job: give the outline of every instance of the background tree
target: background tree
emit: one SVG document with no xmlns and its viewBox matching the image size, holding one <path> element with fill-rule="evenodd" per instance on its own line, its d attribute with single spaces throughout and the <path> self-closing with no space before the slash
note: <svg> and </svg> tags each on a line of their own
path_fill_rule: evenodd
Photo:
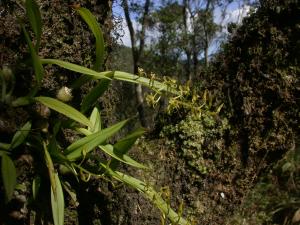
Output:
<svg viewBox="0 0 300 225">
<path fill-rule="evenodd" d="M 175 76 L 181 74 L 181 61 L 182 49 L 180 46 L 180 33 L 182 29 L 181 19 L 180 15 L 181 15 L 182 6 L 177 2 L 173 2 L 169 1 L 169 2 L 164 3 L 151 14 L 151 17 L 153 21 L 153 32 L 157 35 L 153 39 L 149 50 L 152 54 L 154 58 L 154 62 L 158 65 L 149 65 L 149 70 L 154 70 L 158 74 L 162 75 Z M 180 79 L 180 75 L 178 78 Z"/>
<path fill-rule="evenodd" d="M 149 14 L 150 0 L 145 0 L 143 7 L 142 14 L 140 21 L 141 28 L 139 31 L 134 29 L 132 20 L 131 20 L 129 7 L 128 0 L 122 0 L 122 6 L 124 11 L 125 17 L 129 31 L 130 35 L 132 53 L 133 61 L 133 70 L 134 74 L 138 74 L 139 72 L 138 70 L 142 52 L 143 52 L 145 44 L 145 35 L 148 17 Z M 147 123 L 145 118 L 144 105 L 143 107 L 144 101 L 142 86 L 138 83 L 136 86 L 136 96 L 138 105 L 137 108 L 139 115 L 140 121 L 142 126 L 147 127 Z M 133 6 L 138 6 L 138 4 L 133 2 L 132 3 Z"/>
</svg>

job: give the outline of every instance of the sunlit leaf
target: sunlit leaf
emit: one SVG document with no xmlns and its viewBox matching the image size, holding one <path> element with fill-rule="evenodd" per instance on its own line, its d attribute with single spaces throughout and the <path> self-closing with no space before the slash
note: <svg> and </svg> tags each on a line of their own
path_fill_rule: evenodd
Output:
<svg viewBox="0 0 300 225">
<path fill-rule="evenodd" d="M 5 154 L 3 154 L 1 158 L 1 168 L 3 183 L 4 188 L 6 196 L 6 200 L 9 201 L 12 199 L 14 188 L 15 190 L 17 176 L 16 175 L 16 169 L 13 162 L 10 157 Z"/>
<path fill-rule="evenodd" d="M 63 225 L 64 221 L 64 199 L 62 187 L 58 176 L 56 172 L 50 155 L 47 149 L 46 143 L 44 142 L 43 141 L 44 155 L 45 159 L 48 170 L 51 187 L 51 202 L 54 225 Z"/>
<path fill-rule="evenodd" d="M 191 223 L 187 221 L 175 212 L 168 203 L 166 203 L 159 193 L 156 192 L 154 188 L 147 184 L 135 178 L 120 172 L 111 170 L 108 166 L 102 163 L 101 162 L 101 166 L 106 169 L 109 175 L 118 180 L 134 188 L 144 194 L 144 196 L 150 200 L 155 206 L 161 210 L 163 214 L 167 216 L 171 221 L 172 223 L 180 225 L 191 225 Z"/>
<path fill-rule="evenodd" d="M 88 130 L 94 133 L 95 132 L 97 132 L 101 130 L 101 116 L 99 111 L 97 107 L 95 107 L 92 112 L 90 118 L 90 120 L 93 126 L 92 127 L 88 127 Z"/>
<path fill-rule="evenodd" d="M 75 10 L 78 11 L 80 15 L 88 25 L 94 36 L 96 40 L 96 60 L 94 64 L 94 70 L 98 71 L 100 70 L 103 63 L 104 57 L 104 41 L 102 32 L 98 23 L 96 20 L 95 16 L 87 9 L 82 7 L 79 8 Z"/>
<path fill-rule="evenodd" d="M 81 133 L 86 136 L 90 135 L 93 133 L 87 129 L 83 128 L 76 128 L 76 132 L 77 131 Z"/>
<path fill-rule="evenodd" d="M 117 80 L 124 81 L 132 83 L 140 84 L 144 86 L 148 87 L 158 92 L 164 91 L 169 93 L 178 94 L 179 92 L 175 89 L 164 83 L 153 80 L 143 77 L 124 72 L 118 71 L 114 71 L 113 74 L 113 78 Z M 104 78 L 105 79 L 111 79 L 110 77 L 113 71 L 97 72 L 95 71 L 82 66 L 77 65 L 72 63 L 66 62 L 60 60 L 52 59 L 41 59 L 42 64 L 54 64 L 69 70 L 80 73 L 92 76 L 93 78 L 98 79 Z"/>
<path fill-rule="evenodd" d="M 95 87 L 93 87 L 83 99 L 81 106 L 81 112 L 85 112 L 89 110 L 92 106 L 93 107 L 99 97 L 101 97 L 104 92 L 106 91 L 109 86 L 110 82 L 110 80 L 106 79 L 101 79 Z M 109 73 L 107 76 L 110 77 Z M 113 75 L 113 71 L 111 74 Z"/>
<path fill-rule="evenodd" d="M 54 175 L 55 171 L 53 163 L 50 155 L 47 149 L 46 143 L 44 141 L 43 143 L 44 153 L 44 157 L 48 171 L 50 181 L 51 185 L 54 188 L 52 189 L 56 189 L 56 184 Z"/>
<path fill-rule="evenodd" d="M 54 64 L 63 68 L 76 72 L 83 74 L 89 75 L 96 79 L 102 79 L 102 78 L 106 79 L 110 79 L 109 76 L 111 73 L 111 71 L 99 72 L 93 70 L 88 68 L 71 63 L 60 60 L 54 59 L 41 59 L 41 63 L 44 64 Z"/>
<path fill-rule="evenodd" d="M 151 80 L 147 78 L 139 76 L 125 72 L 119 71 L 115 71 L 114 74 L 114 79 L 124 81 L 133 83 L 140 84 L 144 86 L 148 87 L 151 89 L 153 89 L 159 92 L 163 91 L 175 94 L 178 94 L 178 91 L 175 89 L 164 83 L 153 80 Z"/>
<path fill-rule="evenodd" d="M 56 99 L 48 97 L 35 97 L 36 100 L 50 108 L 78 122 L 87 126 L 91 126 L 91 124 L 88 118 L 87 119 L 84 115 L 74 108 Z"/>
<path fill-rule="evenodd" d="M 43 68 L 41 61 L 34 48 L 28 33 L 25 28 L 23 24 L 22 27 L 22 29 L 24 33 L 26 41 L 30 51 L 31 56 L 34 69 L 35 75 L 37 82 L 38 86 L 40 86 L 43 76 L 44 73 Z"/>
<path fill-rule="evenodd" d="M 67 158 L 72 161 L 77 159 L 81 157 L 84 154 L 82 153 L 86 154 L 93 150 L 93 149 L 99 145 L 103 144 L 107 139 L 119 131 L 128 121 L 129 120 L 125 120 L 123 121 L 118 123 L 108 128 L 99 131 L 81 139 L 71 144 L 65 151 Z"/>
<path fill-rule="evenodd" d="M 31 122 L 28 121 L 22 128 L 15 133 L 11 142 L 11 148 L 13 149 L 17 147 L 22 144 L 28 135 L 30 131 L 31 127 Z"/>
<path fill-rule="evenodd" d="M 120 154 L 116 151 L 115 151 L 113 146 L 109 144 L 107 145 L 100 145 L 99 147 L 106 153 L 115 159 L 124 163 L 132 166 L 138 168 L 142 169 L 146 169 L 149 168 L 145 166 L 140 163 L 137 162 L 127 155 L 125 154 Z"/>
<path fill-rule="evenodd" d="M 26 0 L 25 4 L 27 17 L 28 17 L 33 31 L 35 35 L 37 40 L 36 47 L 36 52 L 38 49 L 42 32 L 42 24 L 41 15 L 39 10 L 39 6 L 37 4 L 34 0 Z"/>
<path fill-rule="evenodd" d="M 60 180 L 57 173 L 55 173 L 53 174 L 55 182 L 55 186 L 54 188 L 52 184 L 51 187 L 51 199 L 52 213 L 53 217 L 54 225 L 63 225 L 64 223 L 64 196 Z"/>
</svg>

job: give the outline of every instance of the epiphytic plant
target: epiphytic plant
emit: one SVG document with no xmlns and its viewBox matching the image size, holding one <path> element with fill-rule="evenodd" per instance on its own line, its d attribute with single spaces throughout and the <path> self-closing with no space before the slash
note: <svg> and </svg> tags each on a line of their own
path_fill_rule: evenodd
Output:
<svg viewBox="0 0 300 225">
<path fill-rule="evenodd" d="M 177 89 L 171 88 L 168 84 L 143 77 L 119 71 L 100 71 L 104 56 L 104 42 L 101 30 L 95 18 L 88 9 L 78 6 L 73 8 L 88 25 L 96 40 L 96 59 L 92 69 L 57 59 L 40 58 L 38 54 L 42 32 L 42 22 L 38 4 L 33 0 L 25 0 L 26 11 L 34 36 L 34 43 L 22 22 L 20 23 L 30 52 L 32 65 L 34 70 L 36 85 L 27 95 L 14 100 L 9 98 L 5 90 L 2 95 L 2 100 L 12 107 L 20 107 L 31 104 L 37 104 L 45 112 L 44 118 L 46 125 L 43 129 L 32 131 L 31 127 L 32 121 L 28 121 L 13 137 L 11 143 L 0 143 L 1 168 L 4 187 L 8 202 L 12 197 L 16 182 L 16 170 L 13 162 L 9 155 L 18 147 L 22 146 L 29 148 L 31 152 L 43 159 L 44 170 L 47 170 L 48 176 L 44 177 L 43 170 L 36 169 L 37 176 L 33 180 L 32 189 L 33 199 L 37 199 L 41 188 L 41 183 L 44 179 L 49 180 L 53 221 L 55 225 L 62 225 L 64 221 L 64 193 L 69 193 L 73 199 L 75 194 L 62 175 L 66 173 L 71 173 L 78 179 L 86 181 L 92 177 L 97 178 L 113 179 L 131 186 L 140 192 L 158 207 L 165 217 L 169 218 L 171 223 L 185 225 L 190 223 L 181 217 L 181 212 L 177 214 L 155 189 L 144 182 L 136 178 L 117 170 L 118 163 L 124 163 L 139 169 L 148 169 L 147 167 L 131 158 L 127 153 L 138 138 L 144 133 L 144 129 L 139 129 L 129 134 L 114 144 L 109 144 L 109 138 L 118 132 L 130 120 L 125 120 L 103 129 L 99 109 L 94 106 L 96 101 L 107 89 L 112 79 L 134 83 L 138 83 L 148 87 L 158 94 L 165 92 L 177 94 Z M 58 66 L 84 75 L 73 83 L 72 88 L 74 89 L 91 80 L 96 80 L 98 84 L 82 99 L 80 111 L 65 103 L 72 98 L 71 90 L 65 87 L 58 92 L 57 99 L 45 96 L 39 96 L 39 92 L 43 78 L 45 64 Z M 80 137 L 69 145 L 61 142 L 61 134 L 63 129 L 71 129 Z M 63 115 L 69 119 L 61 121 L 48 119 L 51 109 Z M 91 154 L 100 150 L 109 156 L 110 160 L 100 159 Z M 93 160 L 98 166 L 91 168 L 88 164 L 88 160 Z M 2 87 L 6 85 L 4 76 L 2 76 Z M 88 111 L 92 111 L 89 117 L 85 115 Z"/>
</svg>

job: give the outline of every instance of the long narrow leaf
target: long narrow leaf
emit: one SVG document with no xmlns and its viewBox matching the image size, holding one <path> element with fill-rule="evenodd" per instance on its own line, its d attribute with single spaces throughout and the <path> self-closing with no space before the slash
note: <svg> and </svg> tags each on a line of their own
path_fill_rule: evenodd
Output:
<svg viewBox="0 0 300 225">
<path fill-rule="evenodd" d="M 78 11 L 80 15 L 87 24 L 92 32 L 96 40 L 96 60 L 93 67 L 94 70 L 99 71 L 101 68 L 103 63 L 104 57 L 104 41 L 102 32 L 100 28 L 100 26 L 96 20 L 95 16 L 87 9 L 82 7 L 81 7 L 76 10 Z"/>
<path fill-rule="evenodd" d="M 92 133 L 92 132 L 87 129 L 83 128 L 76 128 L 76 132 L 77 131 L 86 136 L 88 136 L 94 133 Z"/>
<path fill-rule="evenodd" d="M 114 71 L 113 74 L 113 78 L 117 80 L 124 81 L 132 83 L 140 84 L 156 91 L 159 92 L 163 91 L 168 92 L 173 94 L 177 94 L 179 93 L 175 88 L 161 82 L 156 81 L 143 77 L 120 71 Z M 112 79 L 109 77 L 113 71 L 97 72 L 95 71 L 82 66 L 60 60 L 52 59 L 41 59 L 41 63 L 44 64 L 54 64 L 69 70 L 80 73 L 92 76 L 93 78 L 98 79 L 104 78 L 107 79 Z"/>
<path fill-rule="evenodd" d="M 104 164 L 101 163 L 101 166 L 105 168 L 110 175 L 114 178 L 122 182 L 127 184 L 132 187 L 144 194 L 145 198 L 146 197 L 156 205 L 156 207 L 160 209 L 172 222 L 172 223 L 180 225 L 191 225 L 191 223 L 187 221 L 176 213 L 173 209 L 171 209 L 169 204 L 166 203 L 163 199 L 160 194 L 155 191 L 154 188 L 139 180 L 133 177 L 127 175 L 120 172 L 111 170 L 109 167 Z"/>
<path fill-rule="evenodd" d="M 117 142 L 114 146 L 114 147 L 119 154 L 126 154 L 138 138 L 145 133 L 145 130 L 141 128 L 139 129 L 138 129 L 132 133 L 123 138 Z"/>
<path fill-rule="evenodd" d="M 87 119 L 84 115 L 74 108 L 56 99 L 48 97 L 35 97 L 35 99 L 48 107 L 76 121 L 87 126 L 91 126 L 91 124 L 88 118 Z"/>
<path fill-rule="evenodd" d="M 60 60 L 54 59 L 41 59 L 41 63 L 44 64 L 54 64 L 63 68 L 76 72 L 83 74 L 89 75 L 96 79 L 100 79 L 104 78 L 105 79 L 110 79 L 109 76 L 111 73 L 111 71 L 99 72 L 97 72 L 88 68 L 71 63 Z"/>
<path fill-rule="evenodd" d="M 125 120 L 123 121 L 118 123 L 110 127 L 97 132 L 81 139 L 75 142 L 68 147 L 65 152 L 68 155 L 66 155 L 69 160 L 73 161 L 79 158 L 84 154 L 88 153 L 89 152 L 99 145 L 103 144 L 107 139 L 119 131 L 128 121 L 129 120 Z"/>
<path fill-rule="evenodd" d="M 13 101 L 12 104 L 13 107 L 16 107 L 28 105 L 34 102 L 33 99 L 33 98 L 26 96 L 24 97 L 20 97 Z"/>
<path fill-rule="evenodd" d="M 91 124 L 92 122 L 92 127 L 88 127 L 88 130 L 92 132 L 93 133 L 97 132 L 101 130 L 101 116 L 99 111 L 97 107 L 95 107 L 92 112 L 90 118 Z"/>
<path fill-rule="evenodd" d="M 16 180 L 17 178 L 16 173 L 16 169 L 13 162 L 10 157 L 5 154 L 3 154 L 1 158 L 2 158 L 1 163 L 1 168 L 3 183 L 6 196 L 6 200 L 9 201 L 12 199 L 13 192 L 16 185 Z"/>
<path fill-rule="evenodd" d="M 37 4 L 34 0 L 26 0 L 25 4 L 27 17 L 28 17 L 33 31 L 36 37 L 37 43 L 36 41 L 36 46 L 35 50 L 38 51 L 40 40 L 42 32 L 42 24 L 41 15 L 39 10 L 39 6 Z"/>
<path fill-rule="evenodd" d="M 70 87 L 73 89 L 77 89 L 81 87 L 86 83 L 92 80 L 94 78 L 89 75 L 84 75 L 80 77 L 73 82 L 72 83 Z M 98 79 L 97 77 L 96 79 Z"/>
<path fill-rule="evenodd" d="M 97 100 L 107 89 L 110 83 L 110 80 L 105 79 L 101 79 L 95 87 L 91 89 L 87 95 L 84 98 L 81 105 L 81 112 L 85 112 L 91 108 L 92 107 L 93 107 Z"/>
<path fill-rule="evenodd" d="M 13 149 L 17 147 L 22 144 L 28 135 L 31 128 L 31 123 L 28 121 L 21 129 L 16 132 L 12 139 L 11 144 L 11 148 Z"/>
<path fill-rule="evenodd" d="M 55 173 L 53 174 L 55 182 L 55 188 L 56 186 L 55 190 L 51 184 L 51 199 L 52 213 L 53 217 L 54 225 L 63 225 L 64 223 L 64 196 L 60 180 L 57 173 Z"/>
<path fill-rule="evenodd" d="M 0 149 L 3 150 L 9 150 L 10 146 L 10 144 L 0 142 Z"/>
<path fill-rule="evenodd" d="M 34 69 L 35 75 L 38 85 L 39 87 L 42 80 L 43 76 L 44 73 L 42 64 L 40 59 L 36 52 L 36 51 L 33 46 L 30 38 L 28 33 L 25 28 L 23 24 L 22 26 L 22 29 L 24 33 L 26 41 L 30 51 L 31 56 Z"/>
<path fill-rule="evenodd" d="M 178 92 L 175 88 L 161 82 L 160 82 L 143 77 L 132 74 L 125 72 L 119 71 L 115 71 L 114 74 L 114 79 L 124 81 L 133 83 L 140 84 L 144 86 L 148 87 L 151 89 L 153 89 L 159 92 L 163 91 L 175 94 L 178 94 Z"/>
<path fill-rule="evenodd" d="M 41 183 L 41 178 L 38 176 L 36 176 L 33 180 L 32 185 L 32 189 L 33 199 L 34 199 L 36 200 L 38 195 Z"/>
<path fill-rule="evenodd" d="M 120 140 L 113 146 L 115 154 L 116 154 L 121 157 L 121 156 L 126 154 L 130 149 L 138 138 L 143 134 L 144 134 L 145 130 L 143 129 L 139 129 L 134 132 L 128 135 Z M 112 159 L 110 166 L 112 169 L 116 169 L 119 163 L 119 161 L 115 159 Z"/>
<path fill-rule="evenodd" d="M 52 213 L 54 224 L 55 225 L 63 225 L 64 223 L 64 198 L 62 189 L 60 181 L 58 176 L 56 172 L 55 171 L 53 163 L 50 155 L 47 149 L 46 143 L 43 143 L 44 153 L 47 168 L 48 168 L 49 177 L 51 186 L 51 199 Z"/>
<path fill-rule="evenodd" d="M 113 146 L 109 144 L 107 145 L 100 145 L 99 147 L 106 153 L 115 159 L 124 163 L 132 166 L 137 168 L 144 169 L 148 169 L 148 167 L 147 167 L 142 164 L 137 162 L 127 155 L 125 154 L 120 154 L 116 151 L 115 151 Z"/>
<path fill-rule="evenodd" d="M 46 143 L 43 142 L 44 154 L 44 158 L 46 163 L 47 169 L 48 167 L 48 172 L 51 185 L 52 189 L 53 188 L 55 194 L 56 192 L 56 187 L 55 176 L 54 178 L 55 171 L 53 163 L 50 155 L 47 149 Z"/>
</svg>

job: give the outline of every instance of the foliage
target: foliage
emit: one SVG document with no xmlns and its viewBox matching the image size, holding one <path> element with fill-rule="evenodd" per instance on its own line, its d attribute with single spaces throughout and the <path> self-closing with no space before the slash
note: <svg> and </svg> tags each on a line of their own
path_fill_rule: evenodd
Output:
<svg viewBox="0 0 300 225">
<path fill-rule="evenodd" d="M 225 134 L 229 129 L 230 127 L 226 118 L 221 118 L 219 115 L 222 105 L 215 107 L 212 101 L 212 96 L 205 91 L 202 99 L 196 101 L 194 96 L 192 101 L 193 105 L 185 103 L 178 103 L 177 110 L 187 109 L 187 115 L 180 121 L 174 124 L 164 126 L 160 135 L 168 138 L 170 143 L 177 147 L 183 157 L 189 165 L 199 173 L 203 175 L 216 169 L 214 168 L 219 165 L 221 161 L 222 150 L 225 148 Z M 172 102 L 168 104 L 172 106 Z"/>
<path fill-rule="evenodd" d="M 73 199 L 75 195 L 73 187 L 67 187 L 67 178 L 63 175 L 72 174 L 77 180 L 87 181 L 92 177 L 96 179 L 104 178 L 113 183 L 112 179 L 127 184 L 142 193 L 162 211 L 163 215 L 169 218 L 172 223 L 179 224 L 190 224 L 173 210 L 169 206 L 154 189 L 138 179 L 118 171 L 116 166 L 121 162 L 140 169 L 149 169 L 131 158 L 127 153 L 138 137 L 143 134 L 144 130 L 138 130 L 128 135 L 114 144 L 110 142 L 110 138 L 126 125 L 128 120 L 122 121 L 104 129 L 101 125 L 101 118 L 100 111 L 94 105 L 96 101 L 108 87 L 108 83 L 103 81 L 112 79 L 134 83 L 141 84 L 150 88 L 157 93 L 169 92 L 177 95 L 177 91 L 167 84 L 139 76 L 119 71 L 112 71 L 98 72 L 103 63 L 104 53 L 103 36 L 96 19 L 88 9 L 73 5 L 74 10 L 79 13 L 94 34 L 96 41 L 96 58 L 93 69 L 91 69 L 61 60 L 53 59 L 44 59 L 39 56 L 39 47 L 42 30 L 41 16 L 35 1 L 27 0 L 25 5 L 27 14 L 34 34 L 33 39 L 22 21 L 21 24 L 30 53 L 32 65 L 34 69 L 35 81 L 35 87 L 25 96 L 10 99 L 11 91 L 6 92 L 6 80 L 8 75 L 13 76 L 4 68 L 1 72 L 1 84 L 3 89 L 1 95 L 2 104 L 6 104 L 10 107 L 26 107 L 33 104 L 39 107 L 39 112 L 44 124 L 42 128 L 35 130 L 31 129 L 31 123 L 37 123 L 40 118 L 31 117 L 32 122 L 28 122 L 14 135 L 10 144 L 4 143 L 0 144 L 2 160 L 1 164 L 2 174 L 7 200 L 11 200 L 16 181 L 16 171 L 12 160 L 8 155 L 15 149 L 26 148 L 35 160 L 42 159 L 42 163 L 35 169 L 36 177 L 33 183 L 33 193 L 34 201 L 38 202 L 42 192 L 51 192 L 52 218 L 55 225 L 60 225 L 64 223 L 64 189 Z M 80 111 L 62 101 L 69 102 L 72 98 L 71 90 L 65 86 L 58 92 L 57 99 L 46 96 L 40 96 L 43 79 L 46 72 L 44 64 L 53 64 L 71 71 L 83 74 L 79 79 L 74 82 L 73 89 L 93 79 L 101 81 L 83 99 Z M 67 128 L 79 137 L 70 144 L 62 134 Z M 109 156 L 100 158 L 90 153 L 99 153 L 100 149 Z M 64 116 L 62 118 L 51 114 L 56 112 Z M 88 118 L 83 113 L 92 111 Z M 91 161 L 97 166 L 90 166 Z"/>
<path fill-rule="evenodd" d="M 218 165 L 218 160 L 220 163 L 221 157 L 221 151 L 224 146 L 224 139 L 220 137 L 224 137 L 224 134 L 229 127 L 226 119 L 221 120 L 217 122 L 215 117 L 208 114 L 204 114 L 206 115 L 202 115 L 200 119 L 196 119 L 192 116 L 189 116 L 184 120 L 175 125 L 169 125 L 164 128 L 162 135 L 170 137 L 173 143 L 176 143 L 180 146 L 178 150 L 182 152 L 182 156 L 191 167 L 201 174 L 206 174 L 213 170 L 216 165 Z M 216 140 L 218 136 L 220 139 Z"/>
</svg>

